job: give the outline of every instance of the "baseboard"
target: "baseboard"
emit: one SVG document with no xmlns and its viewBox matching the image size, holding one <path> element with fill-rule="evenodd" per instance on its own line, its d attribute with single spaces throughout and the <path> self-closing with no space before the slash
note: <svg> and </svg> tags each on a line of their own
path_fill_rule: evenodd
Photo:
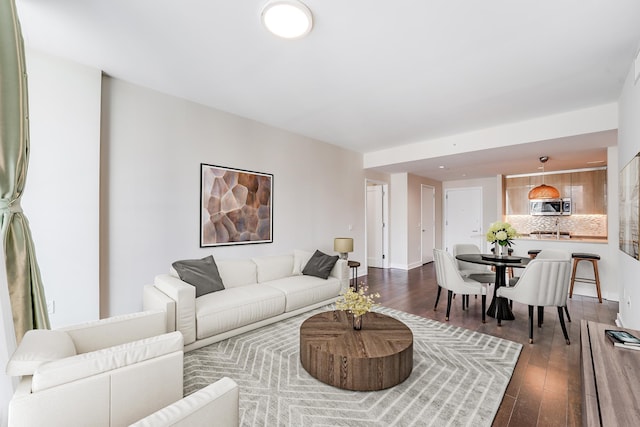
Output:
<svg viewBox="0 0 640 427">
<path fill-rule="evenodd" d="M 420 267 L 423 265 L 420 261 L 409 264 L 390 264 L 390 268 L 394 268 L 404 270 L 409 270 Z"/>
</svg>

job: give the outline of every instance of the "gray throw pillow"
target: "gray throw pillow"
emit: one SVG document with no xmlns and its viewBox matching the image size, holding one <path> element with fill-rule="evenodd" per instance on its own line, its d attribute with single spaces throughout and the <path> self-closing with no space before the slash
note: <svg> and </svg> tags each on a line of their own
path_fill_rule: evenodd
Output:
<svg viewBox="0 0 640 427">
<path fill-rule="evenodd" d="M 318 250 L 317 249 L 309 260 L 302 271 L 303 275 L 309 275 L 317 277 L 324 279 L 328 278 L 331 271 L 339 258 L 338 256 L 330 256 Z"/>
<path fill-rule="evenodd" d="M 189 284 L 193 285 L 196 289 L 196 297 L 225 289 L 216 264 L 212 255 L 199 260 L 183 260 L 174 262 L 172 265 L 177 272 L 180 279 Z"/>
</svg>

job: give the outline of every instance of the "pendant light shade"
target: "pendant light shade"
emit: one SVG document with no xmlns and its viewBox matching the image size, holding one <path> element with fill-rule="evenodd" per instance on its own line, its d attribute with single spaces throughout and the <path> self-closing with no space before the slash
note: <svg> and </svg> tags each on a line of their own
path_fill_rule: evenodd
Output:
<svg viewBox="0 0 640 427">
<path fill-rule="evenodd" d="M 528 195 L 528 199 L 556 199 L 560 198 L 560 194 L 558 190 L 554 187 L 542 184 L 529 191 Z"/>
<path fill-rule="evenodd" d="M 560 195 L 559 191 L 555 187 L 549 186 L 544 184 L 544 164 L 548 161 L 549 157 L 547 156 L 542 156 L 538 159 L 542 164 L 543 171 L 542 176 L 543 183 L 540 185 L 535 187 L 529 191 L 528 195 L 528 199 L 559 199 Z"/>
</svg>

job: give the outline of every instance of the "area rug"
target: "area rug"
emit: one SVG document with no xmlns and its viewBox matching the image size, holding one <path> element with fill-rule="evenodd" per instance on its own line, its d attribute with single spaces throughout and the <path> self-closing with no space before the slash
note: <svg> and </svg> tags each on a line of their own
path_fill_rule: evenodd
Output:
<svg viewBox="0 0 640 427">
<path fill-rule="evenodd" d="M 184 360 L 185 371 L 184 390 L 186 396 L 225 376 L 232 378 L 239 384 L 241 426 L 368 426 L 490 426 L 498 409 L 522 348 L 521 344 L 384 307 L 378 307 L 374 310 L 396 318 L 410 327 L 414 335 L 414 368 L 408 379 L 393 388 L 374 392 L 358 392 L 339 389 L 322 383 L 309 375 L 299 363 L 299 327 L 305 319 L 322 311 L 333 310 L 334 306 L 328 306 L 186 353 Z"/>
</svg>

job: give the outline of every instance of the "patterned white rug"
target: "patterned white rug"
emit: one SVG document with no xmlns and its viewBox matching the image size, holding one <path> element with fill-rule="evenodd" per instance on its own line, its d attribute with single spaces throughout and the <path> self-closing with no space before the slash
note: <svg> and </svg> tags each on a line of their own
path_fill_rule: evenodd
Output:
<svg viewBox="0 0 640 427">
<path fill-rule="evenodd" d="M 242 426 L 386 426 L 490 426 L 496 414 L 522 348 L 521 344 L 383 307 L 375 310 L 399 319 L 412 329 L 414 336 L 414 366 L 410 377 L 402 383 L 389 389 L 373 392 L 358 392 L 343 390 L 321 383 L 306 372 L 299 362 L 299 327 L 305 319 L 316 313 L 333 309 L 333 306 L 327 306 L 185 354 L 185 396 L 225 376 L 234 379 L 240 386 L 240 413 Z"/>
</svg>

